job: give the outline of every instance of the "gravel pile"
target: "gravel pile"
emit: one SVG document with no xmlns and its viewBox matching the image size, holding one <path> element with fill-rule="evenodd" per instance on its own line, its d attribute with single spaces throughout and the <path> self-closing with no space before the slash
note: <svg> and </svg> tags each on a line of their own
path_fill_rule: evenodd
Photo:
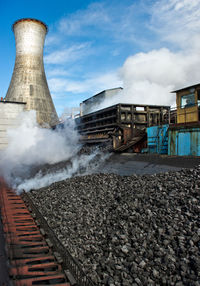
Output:
<svg viewBox="0 0 200 286">
<path fill-rule="evenodd" d="M 55 183 L 48 187 L 31 191 L 31 196 L 43 214 L 62 242 L 78 260 L 95 285 L 120 285 L 124 286 L 145 285 L 174 285 L 178 286 L 185 285 L 195 286 L 200 285 L 200 174 L 200 166 L 195 169 L 186 169 L 176 172 L 171 172 L 155 175 L 131 176 L 123 177 L 112 174 L 99 174 L 76 177 Z"/>
</svg>

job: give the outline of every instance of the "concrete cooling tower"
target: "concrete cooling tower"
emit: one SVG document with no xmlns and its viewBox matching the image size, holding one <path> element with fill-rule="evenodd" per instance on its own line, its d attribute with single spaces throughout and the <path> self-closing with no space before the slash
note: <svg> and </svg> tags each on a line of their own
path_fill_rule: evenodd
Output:
<svg viewBox="0 0 200 286">
<path fill-rule="evenodd" d="M 13 29 L 15 37 L 16 47 L 16 54 L 15 65 L 11 81 L 5 99 L 7 101 L 18 102 L 22 102 L 26 103 L 26 110 L 36 110 L 38 124 L 44 125 L 48 124 L 51 126 L 58 123 L 58 117 L 51 97 L 46 78 L 43 61 L 43 52 L 44 42 L 47 31 L 47 26 L 39 20 L 27 18 L 28 19 L 20 19 L 13 24 Z"/>
</svg>

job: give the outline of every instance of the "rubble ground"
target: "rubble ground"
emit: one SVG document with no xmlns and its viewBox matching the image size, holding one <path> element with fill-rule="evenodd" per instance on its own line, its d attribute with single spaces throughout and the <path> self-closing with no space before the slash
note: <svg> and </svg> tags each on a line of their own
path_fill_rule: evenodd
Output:
<svg viewBox="0 0 200 286">
<path fill-rule="evenodd" d="M 199 218 L 200 210 L 200 166 L 192 169 L 183 169 L 179 171 L 172 171 L 154 175 L 142 175 L 122 176 L 114 174 L 95 174 L 77 177 L 55 183 L 50 186 L 37 190 L 31 190 L 30 195 L 61 241 L 78 260 L 84 270 L 93 281 L 95 285 L 125 286 L 144 285 L 188 285 L 195 286 L 200 285 L 200 222 Z"/>
</svg>

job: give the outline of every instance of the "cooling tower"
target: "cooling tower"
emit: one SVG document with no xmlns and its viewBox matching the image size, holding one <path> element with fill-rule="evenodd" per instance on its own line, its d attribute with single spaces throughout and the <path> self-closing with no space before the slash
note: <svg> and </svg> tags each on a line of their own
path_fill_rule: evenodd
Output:
<svg viewBox="0 0 200 286">
<path fill-rule="evenodd" d="M 46 78 L 43 61 L 43 52 L 44 42 L 47 31 L 47 26 L 39 20 L 27 18 L 28 19 L 21 19 L 15 22 L 12 27 L 15 35 L 16 53 L 15 65 L 11 81 L 5 98 L 7 101 L 20 102 L 26 102 L 26 110 L 36 110 L 38 124 L 44 125 L 48 124 L 51 126 L 58 123 L 58 117 L 51 97 Z"/>
</svg>

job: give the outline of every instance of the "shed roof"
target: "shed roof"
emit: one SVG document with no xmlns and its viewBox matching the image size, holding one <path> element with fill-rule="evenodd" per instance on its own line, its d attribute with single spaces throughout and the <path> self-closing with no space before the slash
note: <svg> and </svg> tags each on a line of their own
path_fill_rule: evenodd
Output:
<svg viewBox="0 0 200 286">
<path fill-rule="evenodd" d="M 182 88 L 174 91 L 171 91 L 171 93 L 175 93 L 181 91 L 186 90 L 190 88 L 195 88 L 199 86 L 200 86 L 200 83 L 193 85 Z"/>
</svg>

